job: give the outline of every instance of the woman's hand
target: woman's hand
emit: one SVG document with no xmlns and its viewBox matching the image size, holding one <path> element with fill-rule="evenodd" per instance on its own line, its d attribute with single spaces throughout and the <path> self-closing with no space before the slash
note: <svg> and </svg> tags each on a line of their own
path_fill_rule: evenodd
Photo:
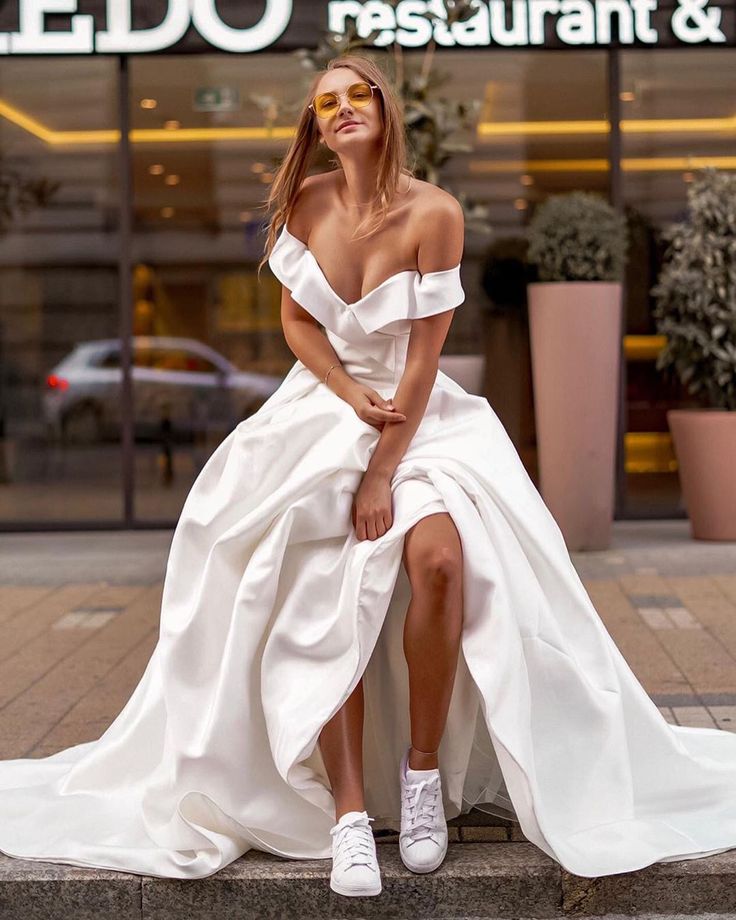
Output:
<svg viewBox="0 0 736 920">
<path fill-rule="evenodd" d="M 396 410 L 393 406 L 391 399 L 385 400 L 370 386 L 356 382 L 352 385 L 346 400 L 353 408 L 359 418 L 381 431 L 385 423 L 401 422 L 406 420 L 406 415 Z"/>
<path fill-rule="evenodd" d="M 389 477 L 367 470 L 355 495 L 352 508 L 352 518 L 357 538 L 361 540 L 368 539 L 374 540 L 386 533 L 393 523 L 392 502 L 392 497 Z"/>
</svg>

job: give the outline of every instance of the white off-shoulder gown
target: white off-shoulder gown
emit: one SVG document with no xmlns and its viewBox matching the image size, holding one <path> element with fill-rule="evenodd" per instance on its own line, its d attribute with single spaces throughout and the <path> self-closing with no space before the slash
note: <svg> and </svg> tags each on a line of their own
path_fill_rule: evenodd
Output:
<svg viewBox="0 0 736 920">
<path fill-rule="evenodd" d="M 0 850 L 12 856 L 166 877 L 195 878 L 212 875 L 252 847 L 291 858 L 330 858 L 335 808 L 317 742 L 321 729 L 364 676 L 366 806 L 377 827 L 399 827 L 398 763 L 409 741 L 408 676 L 400 639 L 411 589 L 401 560 L 404 535 L 417 520 L 435 511 L 449 511 L 461 536 L 464 561 L 464 625 L 452 700 L 439 756 L 448 819 L 474 805 L 515 818 L 526 837 L 573 874 L 597 877 L 736 847 L 736 735 L 716 729 L 677 727 L 666 722 L 617 649 L 578 577 L 561 534 L 490 404 L 438 372 L 423 420 L 392 478 L 393 525 L 377 540 L 357 540 L 350 506 L 380 435 L 297 359 L 279 388 L 257 413 L 240 422 L 213 453 L 190 489 L 174 534 L 165 575 L 158 643 L 132 696 L 103 736 L 44 758 L 0 761 Z M 269 261 L 275 275 L 322 325 L 348 373 L 387 397 L 394 394 L 404 367 L 412 319 L 458 307 L 465 300 L 459 270 L 396 273 L 353 304 L 336 296 L 308 247 L 283 227 Z"/>
</svg>

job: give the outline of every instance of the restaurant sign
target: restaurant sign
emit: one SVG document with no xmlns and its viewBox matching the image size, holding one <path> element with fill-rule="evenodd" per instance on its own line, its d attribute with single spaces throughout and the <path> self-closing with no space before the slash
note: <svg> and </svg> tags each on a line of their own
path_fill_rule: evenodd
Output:
<svg viewBox="0 0 736 920">
<path fill-rule="evenodd" d="M 16 0 L 12 14 L 6 4 L 0 13 L 0 54 L 39 54 L 148 53 L 172 50 L 192 52 L 216 49 L 234 54 L 313 46 L 324 29 L 341 35 L 353 24 L 362 37 L 372 36 L 375 47 L 386 47 L 396 43 L 409 50 L 425 47 L 433 38 L 438 46 L 452 48 L 494 48 L 733 45 L 735 40 L 736 0 L 475 0 L 475 14 L 463 22 L 448 23 L 442 0 L 332 0 L 304 3 L 293 0 L 260 0 L 243 4 L 241 0 L 119 0 Z"/>
</svg>

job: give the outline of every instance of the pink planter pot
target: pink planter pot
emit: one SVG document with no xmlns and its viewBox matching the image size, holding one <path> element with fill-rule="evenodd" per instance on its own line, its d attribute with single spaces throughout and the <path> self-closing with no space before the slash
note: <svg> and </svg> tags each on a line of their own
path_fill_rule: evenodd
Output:
<svg viewBox="0 0 736 920">
<path fill-rule="evenodd" d="M 615 463 L 621 345 L 621 284 L 617 282 L 540 282 L 528 285 L 529 315 L 540 490 L 544 500 L 559 525 L 570 551 L 606 549 L 609 545 L 615 493 Z"/>
<path fill-rule="evenodd" d="M 736 540 L 736 419 L 736 412 L 712 409 L 682 409 L 668 411 L 667 416 L 677 458 L 684 503 L 690 520 L 691 534 L 694 539 L 730 541 Z"/>
</svg>

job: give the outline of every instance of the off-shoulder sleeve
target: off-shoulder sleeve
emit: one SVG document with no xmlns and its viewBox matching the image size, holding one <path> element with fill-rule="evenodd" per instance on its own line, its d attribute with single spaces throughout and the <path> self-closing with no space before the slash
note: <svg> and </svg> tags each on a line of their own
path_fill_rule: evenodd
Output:
<svg viewBox="0 0 736 920">
<path fill-rule="evenodd" d="M 382 287 L 372 296 L 368 296 L 350 308 L 366 334 L 382 329 L 391 332 L 404 332 L 408 321 L 423 318 L 455 308 L 465 300 L 465 294 L 460 281 L 460 264 L 450 269 L 420 274 L 416 271 L 403 272 L 393 277 L 391 286 Z"/>
<path fill-rule="evenodd" d="M 284 225 L 276 240 L 268 258 L 269 267 L 277 279 L 291 291 L 296 286 L 301 270 L 305 247 L 300 241 L 287 232 Z"/>
<path fill-rule="evenodd" d="M 461 283 L 460 274 L 460 264 L 450 269 L 425 273 L 424 275 L 416 275 L 414 281 L 414 296 L 411 301 L 407 319 L 413 319 L 426 317 L 458 307 L 465 299 L 465 293 Z"/>
<path fill-rule="evenodd" d="M 325 295 L 318 273 L 315 273 L 306 245 L 288 231 L 284 225 L 269 255 L 268 264 L 276 278 L 289 290 L 293 300 L 301 306 L 326 328 L 332 328 L 335 323 L 335 311 L 334 298 Z"/>
<path fill-rule="evenodd" d="M 456 307 L 464 301 L 465 294 L 460 281 L 460 264 L 450 269 L 428 272 L 421 275 L 416 269 L 398 272 L 354 303 L 349 304 L 342 301 L 332 289 L 305 243 L 292 235 L 284 226 L 269 256 L 268 263 L 274 275 L 291 293 L 291 297 L 327 328 L 345 334 L 345 324 L 352 317 L 366 334 L 389 327 L 389 332 L 403 332 L 408 321 L 433 315 Z"/>
<path fill-rule="evenodd" d="M 454 309 L 465 300 L 465 292 L 460 281 L 460 264 L 453 267 L 434 272 L 425 272 L 422 276 L 416 271 L 401 272 L 394 277 L 392 285 L 378 290 L 375 296 L 369 296 L 350 307 L 365 333 L 378 331 L 403 332 L 408 321 Z"/>
</svg>

